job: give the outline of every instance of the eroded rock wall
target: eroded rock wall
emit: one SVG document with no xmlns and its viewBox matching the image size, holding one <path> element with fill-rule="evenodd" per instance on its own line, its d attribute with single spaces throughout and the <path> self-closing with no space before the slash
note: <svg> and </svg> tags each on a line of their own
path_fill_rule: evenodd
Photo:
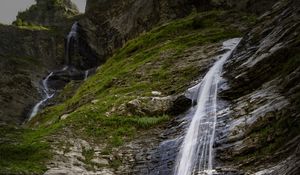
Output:
<svg viewBox="0 0 300 175">
<path fill-rule="evenodd" d="M 300 172 L 299 167 L 299 128 L 300 124 L 299 91 L 300 66 L 299 61 L 300 42 L 299 38 L 300 34 L 300 22 L 299 9 L 300 5 L 299 1 L 293 0 L 288 1 L 281 1 L 274 6 L 273 10 L 264 14 L 259 20 L 257 24 L 244 38 L 236 53 L 226 66 L 226 76 L 229 80 L 230 88 L 221 94 L 232 102 L 226 113 L 219 118 L 219 135 L 216 142 L 217 152 L 217 158 L 227 166 L 249 169 L 253 171 L 263 170 L 261 174 L 296 174 Z"/>
<path fill-rule="evenodd" d="M 38 92 L 39 82 L 47 73 L 47 69 L 52 69 L 61 63 L 63 55 L 63 40 L 56 37 L 50 32 L 46 30 L 32 30 L 22 29 L 12 26 L 0 26 L 0 68 L 1 76 L 0 81 L 1 85 L 0 92 L 0 122 L 15 124 L 23 122 L 33 103 L 39 100 L 42 92 Z"/>
<path fill-rule="evenodd" d="M 69 0 L 36 0 L 36 4 L 32 5 L 30 8 L 23 12 L 19 12 L 17 16 L 17 20 L 14 23 L 18 25 L 18 23 L 25 24 L 49 26 L 61 26 L 65 25 L 65 19 L 68 18 L 72 17 L 79 14 L 79 12 L 76 6 Z"/>
</svg>

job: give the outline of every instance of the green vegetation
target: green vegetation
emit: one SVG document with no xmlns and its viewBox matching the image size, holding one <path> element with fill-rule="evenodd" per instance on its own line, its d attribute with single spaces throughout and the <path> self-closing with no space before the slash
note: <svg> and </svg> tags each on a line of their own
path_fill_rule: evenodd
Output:
<svg viewBox="0 0 300 175">
<path fill-rule="evenodd" d="M 42 133 L 42 131 L 37 132 L 32 130 L 26 129 L 19 129 L 12 127 L 2 127 L 0 130 L 0 136 L 1 140 L 0 145 L 0 174 L 23 173 L 27 174 L 38 173 L 38 174 L 43 173 L 46 169 L 45 162 L 51 158 L 51 154 L 49 144 L 42 139 L 40 135 L 44 136 L 45 133 Z"/>
<path fill-rule="evenodd" d="M 22 26 L 17 26 L 21 29 L 34 30 L 51 30 L 48 28 L 43 26 L 33 25 L 26 25 L 28 26 L 24 25 Z"/>
<path fill-rule="evenodd" d="M 76 17 L 75 16 L 79 13 L 76 7 L 69 4 L 70 1 L 64 0 L 36 0 L 36 4 L 33 5 L 29 8 L 22 12 L 18 12 L 17 19 L 13 23 L 13 25 L 19 26 L 21 28 L 33 30 L 47 30 L 48 28 L 44 26 L 53 26 L 51 27 L 57 26 L 57 24 L 63 25 L 66 23 L 64 22 L 69 22 L 70 18 Z"/>
<path fill-rule="evenodd" d="M 21 20 L 23 19 L 18 18 L 17 20 L 13 22 L 13 25 L 15 25 L 21 29 L 36 30 L 50 30 L 50 29 L 44 26 L 32 24 L 32 23 Z"/>
<path fill-rule="evenodd" d="M 117 159 L 116 159 L 112 160 L 112 161 L 110 165 L 111 165 L 111 168 L 116 169 L 122 165 L 122 164 L 121 160 Z"/>
<path fill-rule="evenodd" d="M 241 34 L 235 27 L 228 23 L 223 18 L 229 12 L 219 11 L 191 15 L 186 18 L 175 21 L 157 28 L 127 43 L 123 48 L 118 50 L 113 57 L 108 60 L 101 68 L 96 75 L 92 77 L 81 86 L 72 98 L 68 99 L 65 103 L 49 108 L 43 113 L 42 117 L 36 117 L 40 122 L 45 123 L 50 120 L 57 121 L 59 116 L 73 111 L 77 109 L 74 115 L 80 113 L 82 118 L 85 114 L 95 113 L 99 116 L 103 115 L 113 107 L 120 105 L 139 96 L 149 96 L 150 92 L 154 90 L 160 91 L 167 95 L 184 91 L 192 80 L 198 77 L 199 73 L 197 65 L 180 66 L 178 69 L 176 64 L 181 62 L 183 56 L 184 52 L 192 47 L 217 42 L 229 38 L 240 36 Z M 96 104 L 89 103 L 96 98 L 100 102 Z M 198 25 L 202 20 L 201 27 Z"/>
<path fill-rule="evenodd" d="M 91 77 L 79 87 L 74 96 L 63 103 L 46 109 L 31 122 L 31 124 L 38 122 L 40 128 L 51 127 L 51 124 L 60 123 L 60 116 L 67 114 L 71 114 L 66 121 L 66 126 L 73 129 L 78 136 L 87 137 L 91 140 L 107 140 L 110 146 L 116 147 L 121 145 L 135 136 L 138 130 L 148 129 L 168 120 L 168 116 L 159 116 L 155 117 L 145 116 L 119 116 L 114 113 L 108 117 L 106 113 L 116 108 L 125 103 L 140 96 L 149 96 L 154 90 L 163 92 L 165 95 L 181 93 L 188 87 L 190 82 L 198 77 L 200 73 L 197 65 L 193 64 L 184 66 L 183 56 L 187 50 L 193 47 L 221 41 L 230 38 L 240 36 L 241 34 L 231 21 L 227 23 L 225 16 L 231 15 L 240 16 L 233 12 L 217 11 L 212 11 L 199 14 L 193 14 L 183 19 L 179 19 L 154 29 L 150 32 L 143 34 L 136 39 L 129 41 L 124 47 L 120 49 L 97 71 L 96 75 Z M 243 22 L 243 19 L 236 18 L 236 21 Z M 178 67 L 177 63 L 182 63 L 183 66 Z M 69 90 L 67 85 L 64 91 Z"/>
<path fill-rule="evenodd" d="M 162 26 L 158 27 L 147 33 L 143 34 L 136 39 L 129 41 L 124 47 L 120 49 L 98 70 L 96 74 L 83 83 L 75 93 L 72 98 L 60 98 L 66 101 L 58 105 L 47 108 L 34 118 L 27 126 L 36 128 L 33 130 L 27 130 L 21 134 L 17 144 L 10 144 L 9 147 L 1 146 L 1 154 L 9 155 L 11 157 L 10 161 L 3 160 L 0 165 L 0 169 L 11 172 L 24 172 L 27 170 L 33 173 L 39 173 L 46 169 L 42 163 L 51 157 L 51 152 L 49 152 L 48 142 L 51 137 L 62 134 L 67 134 L 62 128 L 68 128 L 78 137 L 95 142 L 106 143 L 107 147 L 102 154 L 110 154 L 113 147 L 118 147 L 138 136 L 141 131 L 145 132 L 154 127 L 158 127 L 165 122 L 169 120 L 169 116 L 163 114 L 156 116 L 133 116 L 119 115 L 112 112 L 109 116 L 107 113 L 127 102 L 141 96 L 150 96 L 151 91 L 160 91 L 165 95 L 177 94 L 184 91 L 189 85 L 191 81 L 196 79 L 200 75 L 198 65 L 186 63 L 185 55 L 191 48 L 213 43 L 220 42 L 226 39 L 241 36 L 241 32 L 236 27 L 232 21 L 227 21 L 230 15 L 237 16 L 235 22 L 249 24 L 246 22 L 235 13 L 222 11 L 213 11 L 199 14 L 193 14 L 183 19 L 176 20 Z M 75 85 L 71 84 L 63 90 L 70 97 L 73 93 Z M 17 155 L 19 149 L 31 154 L 20 160 Z M 87 162 L 92 158 L 92 150 L 87 150 L 83 153 Z M 121 161 L 116 159 L 109 164 L 113 167 L 118 167 Z M 70 114 L 67 119 L 61 121 L 60 117 L 65 114 Z"/>
<path fill-rule="evenodd" d="M 90 161 L 93 159 L 94 154 L 94 150 L 90 149 L 84 149 L 82 153 L 82 154 L 84 157 L 83 163 L 84 161 L 85 163 L 88 167 L 86 168 L 92 169 L 93 165 L 94 164 Z"/>
</svg>

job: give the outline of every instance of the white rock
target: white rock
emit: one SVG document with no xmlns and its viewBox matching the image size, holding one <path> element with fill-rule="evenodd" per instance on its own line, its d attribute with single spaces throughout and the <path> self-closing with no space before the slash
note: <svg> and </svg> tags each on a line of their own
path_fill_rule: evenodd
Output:
<svg viewBox="0 0 300 175">
<path fill-rule="evenodd" d="M 96 104 L 100 101 L 98 100 L 94 100 L 90 102 L 93 104 Z"/>
<path fill-rule="evenodd" d="M 103 165 L 109 165 L 109 162 L 105 159 L 97 158 L 95 158 L 90 161 L 96 164 Z"/>
<path fill-rule="evenodd" d="M 163 95 L 162 94 L 162 93 L 158 91 L 152 91 L 152 95 L 157 96 Z"/>
<path fill-rule="evenodd" d="M 60 119 L 63 120 L 67 119 L 70 115 L 71 114 L 65 114 L 61 116 Z"/>
</svg>

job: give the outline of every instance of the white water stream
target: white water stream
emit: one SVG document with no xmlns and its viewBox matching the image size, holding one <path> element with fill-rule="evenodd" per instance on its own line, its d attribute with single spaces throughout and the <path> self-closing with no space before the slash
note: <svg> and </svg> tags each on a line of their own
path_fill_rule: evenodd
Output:
<svg viewBox="0 0 300 175">
<path fill-rule="evenodd" d="M 210 175 L 214 173 L 213 166 L 213 147 L 215 135 L 215 131 L 217 119 L 217 95 L 218 85 L 221 77 L 223 66 L 226 61 L 232 54 L 235 49 L 239 43 L 241 39 L 239 38 L 235 38 L 224 42 L 223 47 L 226 51 L 225 53 L 219 56 L 220 58 L 208 72 L 200 83 L 196 86 L 188 90 L 196 92 L 192 98 L 197 100 L 196 111 L 188 128 L 178 155 L 177 157 L 175 169 L 175 175 L 190 175 L 194 174 L 196 175 L 205 174 Z"/>
<path fill-rule="evenodd" d="M 86 81 L 89 75 L 89 70 L 86 70 L 85 73 L 84 81 Z"/>
<path fill-rule="evenodd" d="M 53 75 L 53 72 L 52 72 L 43 80 L 42 84 L 42 86 L 43 84 L 42 89 L 44 93 L 45 94 L 43 99 L 35 105 L 31 112 L 30 116 L 28 120 L 30 121 L 38 112 L 40 108 L 46 101 L 54 96 L 54 93 L 51 93 L 49 89 L 48 82 L 49 78 Z"/>
<path fill-rule="evenodd" d="M 36 116 L 39 111 L 41 106 L 46 102 L 53 97 L 55 93 L 51 93 L 51 90 L 49 90 L 48 82 L 50 77 L 54 74 L 53 73 L 52 71 L 42 82 L 42 89 L 44 93 L 44 98 L 35 105 L 30 114 L 29 117 L 28 121 L 29 121 L 35 116 Z M 65 71 L 69 68 L 70 60 L 70 48 L 71 40 L 76 38 L 77 36 L 78 26 L 78 22 L 75 22 L 72 26 L 71 30 L 68 35 L 67 37 L 66 50 L 65 49 L 66 57 L 66 66 L 60 71 Z M 86 76 L 86 79 L 88 75 L 88 71 Z"/>
<path fill-rule="evenodd" d="M 66 59 L 66 63 L 67 65 L 71 64 L 70 55 L 70 47 L 71 41 L 72 39 L 76 39 L 77 38 L 78 26 L 78 22 L 76 22 L 72 25 L 71 30 L 68 35 L 67 38 L 67 42 L 65 54 L 66 54 L 65 59 Z"/>
</svg>

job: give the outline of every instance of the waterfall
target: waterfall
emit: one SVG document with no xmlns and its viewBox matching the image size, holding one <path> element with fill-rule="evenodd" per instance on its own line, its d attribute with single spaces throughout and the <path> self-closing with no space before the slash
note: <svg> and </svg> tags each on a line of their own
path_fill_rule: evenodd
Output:
<svg viewBox="0 0 300 175">
<path fill-rule="evenodd" d="M 71 57 L 70 53 L 72 41 L 77 39 L 78 26 L 78 22 L 76 22 L 72 25 L 71 30 L 67 36 L 67 40 L 65 53 L 66 65 L 67 65 L 71 64 L 71 60 L 70 57 Z"/>
<path fill-rule="evenodd" d="M 85 73 L 84 81 L 86 81 L 89 75 L 89 70 L 86 70 Z"/>
<path fill-rule="evenodd" d="M 35 105 L 31 112 L 30 116 L 28 120 L 29 121 L 37 114 L 40 108 L 47 100 L 51 99 L 54 95 L 55 94 L 50 92 L 52 91 L 49 90 L 48 82 L 49 78 L 53 75 L 53 72 L 51 72 L 42 82 L 42 89 L 44 93 L 44 98 L 39 102 Z"/>
<path fill-rule="evenodd" d="M 28 120 L 29 122 L 39 111 L 41 106 L 50 99 L 54 96 L 54 93 L 50 93 L 52 92 L 49 90 L 48 82 L 50 77 L 55 73 L 51 72 L 42 82 L 42 89 L 44 93 L 44 98 L 36 104 L 32 110 Z M 61 70 L 61 71 L 65 71 L 69 69 L 69 65 L 71 64 L 71 57 L 70 53 L 72 42 L 72 41 L 77 39 L 78 26 L 78 22 L 75 22 L 72 26 L 71 30 L 67 36 L 67 39 L 65 51 L 66 66 L 64 66 Z M 85 77 L 87 78 L 89 72 L 87 70 Z"/>
<path fill-rule="evenodd" d="M 240 38 L 236 38 L 223 42 L 223 49 L 227 50 L 226 53 L 219 56 L 220 58 L 208 72 L 200 83 L 193 88 L 189 90 L 190 92 L 197 89 L 192 98 L 193 99 L 197 99 L 196 111 L 187 130 L 176 161 L 175 171 L 175 175 L 179 175 L 206 174 L 210 175 L 213 174 L 213 146 L 215 134 L 215 130 L 217 119 L 217 96 L 218 84 L 221 78 L 222 69 L 225 62 L 232 54 L 235 49 L 239 43 L 241 39 Z"/>
</svg>

